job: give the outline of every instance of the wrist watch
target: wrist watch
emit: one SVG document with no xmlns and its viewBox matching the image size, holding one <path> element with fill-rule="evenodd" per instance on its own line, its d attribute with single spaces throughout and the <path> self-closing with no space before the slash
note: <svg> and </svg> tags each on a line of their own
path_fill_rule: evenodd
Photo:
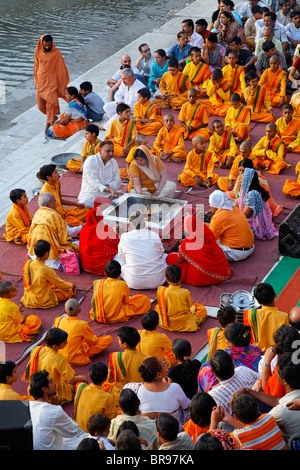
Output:
<svg viewBox="0 0 300 470">
<path fill-rule="evenodd" d="M 263 363 L 263 367 L 266 366 L 270 366 L 270 364 L 265 362 Z"/>
</svg>

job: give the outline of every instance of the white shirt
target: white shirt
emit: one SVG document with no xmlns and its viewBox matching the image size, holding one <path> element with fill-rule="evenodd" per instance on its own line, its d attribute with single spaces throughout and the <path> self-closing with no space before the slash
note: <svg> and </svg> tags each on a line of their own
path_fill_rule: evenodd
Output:
<svg viewBox="0 0 300 470">
<path fill-rule="evenodd" d="M 77 447 L 80 441 L 88 436 L 64 411 L 60 405 L 53 405 L 45 402 L 33 401 L 28 401 L 31 417 L 33 433 L 33 446 L 34 450 L 76 450 Z"/>
<path fill-rule="evenodd" d="M 300 398 L 300 390 L 294 390 L 283 397 L 279 399 L 279 404 L 271 409 L 269 412 L 274 418 L 277 424 L 282 432 L 284 440 L 287 442 L 292 435 L 300 432 L 300 414 L 298 410 L 289 410 L 286 405 L 292 401 Z"/>
<path fill-rule="evenodd" d="M 160 392 L 155 392 L 147 390 L 142 384 L 137 393 L 137 395 L 140 401 L 140 405 L 139 409 L 141 413 L 161 412 L 170 413 L 176 417 L 179 413 L 178 412 L 179 408 L 184 409 L 188 408 L 190 406 L 191 400 L 187 398 L 180 385 L 174 382 L 171 382 L 168 389 L 164 391 Z"/>
<path fill-rule="evenodd" d="M 190 45 L 194 47 L 198 47 L 201 48 L 204 42 L 203 37 L 201 35 L 194 31 L 190 39 L 189 44 Z"/>
<path fill-rule="evenodd" d="M 239 15 L 243 18 L 245 17 L 249 18 L 253 15 L 252 14 L 251 8 L 248 1 L 244 3 L 238 11 Z M 258 4 L 258 6 L 265 7 L 267 7 L 266 3 L 259 1 Z"/>
<path fill-rule="evenodd" d="M 115 94 L 114 99 L 115 102 L 123 102 L 129 106 L 130 106 L 131 112 L 133 112 L 134 106 L 137 102 L 138 100 L 137 93 L 141 88 L 145 88 L 145 85 L 137 79 L 136 79 L 131 87 L 125 86 L 123 81 Z"/>
<path fill-rule="evenodd" d="M 120 68 L 113 76 L 112 78 L 117 81 L 119 81 L 121 77 L 120 72 Z M 136 74 L 140 74 L 140 71 L 134 66 L 129 67 L 131 68 L 135 75 Z"/>
<path fill-rule="evenodd" d="M 285 25 L 284 26 L 276 20 L 274 30 L 273 28 L 274 33 L 274 37 L 275 37 L 281 41 L 281 43 L 288 42 Z M 260 19 L 256 21 L 255 26 L 256 30 L 255 43 L 261 38 L 263 37 L 263 33 L 265 26 L 264 19 Z"/>
<path fill-rule="evenodd" d="M 294 24 L 295 23 L 290 23 L 285 27 L 286 31 L 286 35 L 292 39 L 298 41 L 300 41 L 300 28 L 297 29 Z"/>
<path fill-rule="evenodd" d="M 116 190 L 120 187 L 121 183 L 118 164 L 113 158 L 104 165 L 103 161 L 99 153 L 91 156 L 86 159 L 83 165 L 83 171 L 81 189 L 78 198 L 79 202 L 84 203 L 85 200 L 100 197 L 107 187 Z"/>
<path fill-rule="evenodd" d="M 154 289 L 165 282 L 165 263 L 163 258 L 164 248 L 160 238 L 158 234 L 152 230 L 145 228 L 130 231 L 121 234 L 120 241 L 118 247 L 118 254 L 121 260 L 125 263 L 122 267 L 122 276 L 130 288 L 143 289 Z"/>
<path fill-rule="evenodd" d="M 233 394 L 242 388 L 251 388 L 259 377 L 259 374 L 254 371 L 248 367 L 244 366 L 235 367 L 234 374 L 231 378 L 220 382 L 215 386 L 208 392 L 214 399 L 218 405 L 219 403 L 227 411 L 231 413 L 230 401 Z"/>
</svg>

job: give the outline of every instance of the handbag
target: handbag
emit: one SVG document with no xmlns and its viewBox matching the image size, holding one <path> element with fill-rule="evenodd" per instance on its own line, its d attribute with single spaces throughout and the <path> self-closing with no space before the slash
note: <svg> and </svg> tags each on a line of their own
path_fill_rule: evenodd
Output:
<svg viewBox="0 0 300 470">
<path fill-rule="evenodd" d="M 60 259 L 60 265 L 59 270 L 64 272 L 65 274 L 72 275 L 79 275 L 81 271 L 80 266 L 80 264 L 79 255 L 75 253 L 68 250 L 64 250 L 61 254 Z"/>
</svg>

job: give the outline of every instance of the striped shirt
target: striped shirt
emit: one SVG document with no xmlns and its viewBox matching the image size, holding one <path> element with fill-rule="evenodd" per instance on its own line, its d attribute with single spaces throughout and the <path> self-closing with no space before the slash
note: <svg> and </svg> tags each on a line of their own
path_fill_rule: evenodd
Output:
<svg viewBox="0 0 300 470">
<path fill-rule="evenodd" d="M 259 377 L 258 373 L 257 373 L 248 367 L 244 366 L 240 366 L 235 368 L 234 375 L 230 378 L 226 380 L 220 382 L 209 391 L 208 393 L 213 397 L 217 404 L 219 404 L 227 411 L 231 414 L 230 402 L 232 395 L 236 392 L 242 388 L 251 388 L 255 382 Z"/>
<path fill-rule="evenodd" d="M 260 416 L 255 422 L 240 429 L 236 429 L 230 434 L 240 448 L 250 450 L 286 450 L 285 442 L 283 438 L 282 433 L 275 420 L 271 415 L 267 413 Z"/>
</svg>

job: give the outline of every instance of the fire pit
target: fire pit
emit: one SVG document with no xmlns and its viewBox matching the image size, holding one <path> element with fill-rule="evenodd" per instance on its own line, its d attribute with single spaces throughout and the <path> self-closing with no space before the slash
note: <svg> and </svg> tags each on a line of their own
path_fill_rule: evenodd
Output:
<svg viewBox="0 0 300 470">
<path fill-rule="evenodd" d="M 109 206 L 103 211 L 104 221 L 108 226 L 118 226 L 120 234 L 129 230 L 129 217 L 133 212 L 140 211 L 145 221 L 146 227 L 157 232 L 160 236 L 164 245 L 166 251 L 171 251 L 173 248 L 183 236 L 183 226 L 182 221 L 184 216 L 191 215 L 193 212 L 192 207 L 189 206 L 185 200 L 170 199 L 163 199 L 146 195 L 128 194 L 124 194 L 117 200 L 116 204 Z"/>
</svg>

